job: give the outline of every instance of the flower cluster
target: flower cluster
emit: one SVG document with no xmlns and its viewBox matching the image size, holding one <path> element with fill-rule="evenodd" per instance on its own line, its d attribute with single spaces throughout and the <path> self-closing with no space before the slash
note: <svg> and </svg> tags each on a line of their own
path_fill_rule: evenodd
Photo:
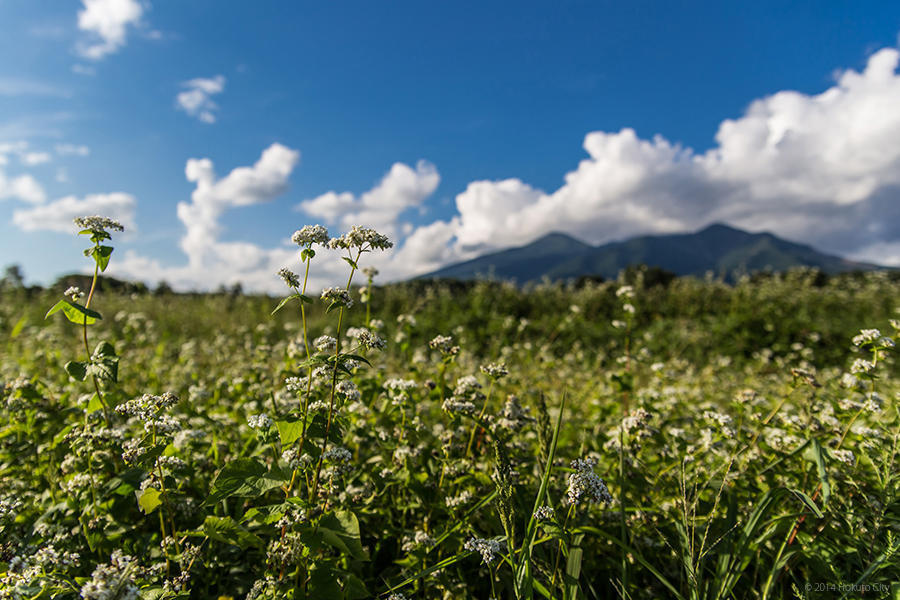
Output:
<svg viewBox="0 0 900 600">
<path fill-rule="evenodd" d="M 125 227 L 119 222 L 110 218 L 97 215 L 89 216 L 77 217 L 73 219 L 74 224 L 81 230 L 88 230 L 95 233 L 107 233 L 109 230 L 123 232 Z"/>
<path fill-rule="evenodd" d="M 383 385 L 384 389 L 388 391 L 390 396 L 394 402 L 396 404 L 402 401 L 410 391 L 416 388 L 416 382 L 408 379 L 392 378 L 385 381 Z"/>
<path fill-rule="evenodd" d="M 475 376 L 468 375 L 458 378 L 454 391 L 454 395 L 461 396 L 474 392 L 482 387 L 482 386 Z"/>
<path fill-rule="evenodd" d="M 109 565 L 100 565 L 94 569 L 91 579 L 84 584 L 80 591 L 82 599 L 89 600 L 137 600 L 139 596 L 139 591 L 132 578 L 132 573 L 135 568 L 134 558 L 123 554 L 119 549 L 112 552 Z"/>
<path fill-rule="evenodd" d="M 554 516 L 554 511 L 552 507 L 544 505 L 538 508 L 534 513 L 534 517 L 536 521 L 540 522 L 551 521 Z"/>
<path fill-rule="evenodd" d="M 486 539 L 471 537 L 464 545 L 464 550 L 481 553 L 483 563 L 488 565 L 492 563 L 496 554 L 499 554 L 501 549 L 499 542 L 493 539 Z"/>
<path fill-rule="evenodd" d="M 459 353 L 459 346 L 453 346 L 453 338 L 450 336 L 438 335 L 429 342 L 429 347 L 434 350 L 437 350 L 446 356 L 453 356 Z"/>
<path fill-rule="evenodd" d="M 300 285 L 300 281 L 298 275 L 289 269 L 285 268 L 281 268 L 277 273 L 288 287 L 293 288 L 298 288 Z"/>
<path fill-rule="evenodd" d="M 316 338 L 313 342 L 313 344 L 317 351 L 324 353 L 332 352 L 336 349 L 337 341 L 334 337 L 327 335 L 323 335 Z"/>
<path fill-rule="evenodd" d="M 591 458 L 573 460 L 570 465 L 574 472 L 569 475 L 568 480 L 567 497 L 570 504 L 574 504 L 585 500 L 590 503 L 607 504 L 611 503 L 613 499 L 604 481 L 593 471 L 596 461 Z"/>
<path fill-rule="evenodd" d="M 521 429 L 526 423 L 536 421 L 530 414 L 530 408 L 522 406 L 517 395 L 509 394 L 500 412 L 496 421 L 497 426 L 514 431 Z"/>
<path fill-rule="evenodd" d="M 338 304 L 344 307 L 349 308 L 353 305 L 353 301 L 348 291 L 342 288 L 326 287 L 321 294 L 321 299 Z"/>
<path fill-rule="evenodd" d="M 272 418 L 265 414 L 256 414 L 248 417 L 247 420 L 248 426 L 252 429 L 260 430 L 264 431 L 269 429 L 273 424 Z"/>
<path fill-rule="evenodd" d="M 170 391 L 158 396 L 144 393 L 141 397 L 130 400 L 117 406 L 114 410 L 120 414 L 133 416 L 145 422 L 149 422 L 155 418 L 160 412 L 177 404 L 179 400 L 177 396 Z"/>
<path fill-rule="evenodd" d="M 84 296 L 84 292 L 80 288 L 76 286 L 70 286 L 64 291 L 64 296 L 71 298 L 72 302 L 76 302 Z"/>
<path fill-rule="evenodd" d="M 347 336 L 356 340 L 360 347 L 367 349 L 383 349 L 386 345 L 386 341 L 381 337 L 376 334 L 369 329 L 365 328 L 359 328 L 355 327 L 347 330 Z"/>
<path fill-rule="evenodd" d="M 491 363 L 486 365 L 482 365 L 480 368 L 483 373 L 494 379 L 500 379 L 508 374 L 508 369 L 504 363 Z"/>
<path fill-rule="evenodd" d="M 330 239 L 327 246 L 331 249 L 345 249 L 356 248 L 362 250 L 374 249 L 385 250 L 394 246 L 388 237 L 377 232 L 373 229 L 360 226 L 353 226 L 350 231 L 339 237 Z"/>
<path fill-rule="evenodd" d="M 450 413 L 473 414 L 476 408 L 475 404 L 469 401 L 461 399 L 455 396 L 454 396 L 445 400 L 442 405 L 443 410 Z"/>
<path fill-rule="evenodd" d="M 295 231 L 291 238 L 292 242 L 300 246 L 304 246 L 308 247 L 314 244 L 326 245 L 329 240 L 329 235 L 327 230 L 324 226 L 318 225 L 307 225 Z"/>
</svg>

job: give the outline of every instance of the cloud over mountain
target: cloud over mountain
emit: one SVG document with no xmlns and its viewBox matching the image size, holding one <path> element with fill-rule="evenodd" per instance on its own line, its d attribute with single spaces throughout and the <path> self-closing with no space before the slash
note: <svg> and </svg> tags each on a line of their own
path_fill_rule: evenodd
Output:
<svg viewBox="0 0 900 600">
<path fill-rule="evenodd" d="M 834 86 L 815 96 L 786 90 L 753 102 L 742 117 L 722 122 L 716 135 L 717 146 L 701 154 L 657 136 L 650 140 L 640 139 L 632 129 L 586 134 L 583 146 L 589 156 L 565 176 L 565 184 L 551 193 L 536 189 L 521 179 L 471 182 L 456 198 L 457 216 L 416 230 L 405 243 L 420 246 L 422 239 L 447 239 L 446 246 L 428 253 L 408 252 L 410 273 L 423 272 L 437 261 L 461 260 L 482 251 L 522 244 L 551 231 L 565 231 L 596 244 L 637 234 L 689 231 L 720 220 L 753 230 L 765 229 L 857 258 L 900 265 L 900 77 L 896 72 L 900 52 L 890 47 L 872 54 L 863 72 L 849 70 L 841 74 Z"/>
</svg>

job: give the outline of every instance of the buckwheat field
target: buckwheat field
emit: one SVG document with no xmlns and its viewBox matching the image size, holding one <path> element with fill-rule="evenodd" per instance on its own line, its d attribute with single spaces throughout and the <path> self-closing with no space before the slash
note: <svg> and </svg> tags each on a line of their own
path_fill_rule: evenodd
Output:
<svg viewBox="0 0 900 600">
<path fill-rule="evenodd" d="M 721 599 L 891 597 L 900 578 L 900 449 L 896 350 L 900 280 L 890 271 L 827 277 L 812 270 L 746 277 L 732 284 L 688 278 L 670 280 L 649 269 L 628 269 L 616 281 L 537 285 L 525 290 L 501 283 L 424 282 L 383 285 L 366 260 L 392 248 L 392 241 L 362 226 L 333 237 L 320 225 L 296 230 L 297 265 L 275 275 L 285 281 L 284 296 L 130 294 L 102 284 L 120 224 L 97 216 L 76 219 L 93 275 L 83 288 L 28 290 L 7 285 L 0 296 L 2 416 L 0 420 L 0 599 L 77 598 L 104 600 L 183 598 L 264 599 L 646 598 Z M 307 285 L 318 264 L 341 256 L 346 262 L 346 285 L 319 290 Z"/>
</svg>

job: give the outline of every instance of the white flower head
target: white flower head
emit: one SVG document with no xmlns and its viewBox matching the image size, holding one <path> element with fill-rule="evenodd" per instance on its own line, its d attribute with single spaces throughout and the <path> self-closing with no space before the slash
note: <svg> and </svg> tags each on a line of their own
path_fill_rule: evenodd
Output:
<svg viewBox="0 0 900 600">
<path fill-rule="evenodd" d="M 353 226 L 350 231 L 339 237 L 330 239 L 327 246 L 331 249 L 343 249 L 356 248 L 364 251 L 377 249 L 380 250 L 385 250 L 393 247 L 393 243 L 387 237 L 377 232 L 373 229 L 360 226 Z"/>
<path fill-rule="evenodd" d="M 298 275 L 289 269 L 283 268 L 278 271 L 278 274 L 287 286 L 291 288 L 296 288 L 300 286 L 300 283 Z"/>
<path fill-rule="evenodd" d="M 328 243 L 329 237 L 328 231 L 324 226 L 318 225 L 306 225 L 302 229 L 296 230 L 292 236 L 292 242 L 302 247 L 308 247 L 314 244 L 324 245 Z"/>
<path fill-rule="evenodd" d="M 77 217 L 73 219 L 74 224 L 83 231 L 90 231 L 94 233 L 108 233 L 109 230 L 123 232 L 125 227 L 118 221 L 107 217 L 96 215 L 88 216 Z"/>
<path fill-rule="evenodd" d="M 252 415 L 248 417 L 247 421 L 250 428 L 264 431 L 269 429 L 273 424 L 272 418 L 265 414 L 259 414 L 255 415 Z"/>
<path fill-rule="evenodd" d="M 575 504 L 585 500 L 589 503 L 610 504 L 613 500 L 605 483 L 593 470 L 596 461 L 590 458 L 572 460 L 571 465 L 574 472 L 570 474 L 568 480 L 567 497 L 570 504 Z"/>
<path fill-rule="evenodd" d="M 329 302 L 338 304 L 349 309 L 353 305 L 353 301 L 348 291 L 342 288 L 326 287 L 321 294 L 321 299 Z"/>
<path fill-rule="evenodd" d="M 464 545 L 464 549 L 468 551 L 477 552 L 481 554 L 483 564 L 489 565 L 493 562 L 495 555 L 500 553 L 501 547 L 498 541 L 491 539 L 476 538 L 472 536 Z"/>
</svg>

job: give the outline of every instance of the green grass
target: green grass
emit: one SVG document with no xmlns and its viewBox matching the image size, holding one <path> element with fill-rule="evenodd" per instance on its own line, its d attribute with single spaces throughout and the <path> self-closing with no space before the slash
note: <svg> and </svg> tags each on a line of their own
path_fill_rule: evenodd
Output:
<svg viewBox="0 0 900 600">
<path fill-rule="evenodd" d="M 743 280 L 734 286 L 688 278 L 653 286 L 633 270 L 627 281 L 575 286 L 545 285 L 523 290 L 500 284 L 409 283 L 373 288 L 369 305 L 356 303 L 341 316 L 316 297 L 304 306 L 309 339 L 340 333 L 340 347 L 307 355 L 298 300 L 271 315 L 280 298 L 232 295 L 124 295 L 98 288 L 88 308 L 103 317 L 86 328 L 69 321 L 83 313 L 70 308 L 44 318 L 62 291 L 0 291 L 0 386 L 0 598 L 79 598 L 92 576 L 126 599 L 131 585 L 141 598 L 364 598 L 402 594 L 407 598 L 761 598 L 887 597 L 900 569 L 898 365 L 885 340 L 856 350 L 850 340 L 864 328 L 876 328 L 895 341 L 899 283 L 889 272 L 824 278 L 809 270 Z M 565 502 L 574 459 L 590 457 L 614 502 Z M 386 349 L 364 349 L 345 333 L 364 324 L 369 312 Z M 114 409 L 147 393 L 155 414 L 133 417 Z M 497 542 L 491 562 L 464 548 L 470 538 Z M 875 362 L 874 370 L 852 382 L 844 376 L 859 357 Z M 450 335 L 460 351 L 443 354 L 428 347 L 436 335 Z M 322 366 L 322 376 L 289 392 L 284 379 L 304 376 Z M 489 363 L 505 363 L 510 374 L 493 379 L 480 370 Z M 264 413 L 274 424 L 251 430 L 247 418 Z M 406 391 L 385 386 L 392 377 L 413 381 Z M 542 505 L 553 508 L 553 519 L 539 521 L 533 515 Z M 633 300 L 615 293 L 626 283 L 634 287 Z M 169 390 L 179 399 L 172 407 L 160 396 Z M 111 562 L 114 550 L 134 558 Z"/>
</svg>

